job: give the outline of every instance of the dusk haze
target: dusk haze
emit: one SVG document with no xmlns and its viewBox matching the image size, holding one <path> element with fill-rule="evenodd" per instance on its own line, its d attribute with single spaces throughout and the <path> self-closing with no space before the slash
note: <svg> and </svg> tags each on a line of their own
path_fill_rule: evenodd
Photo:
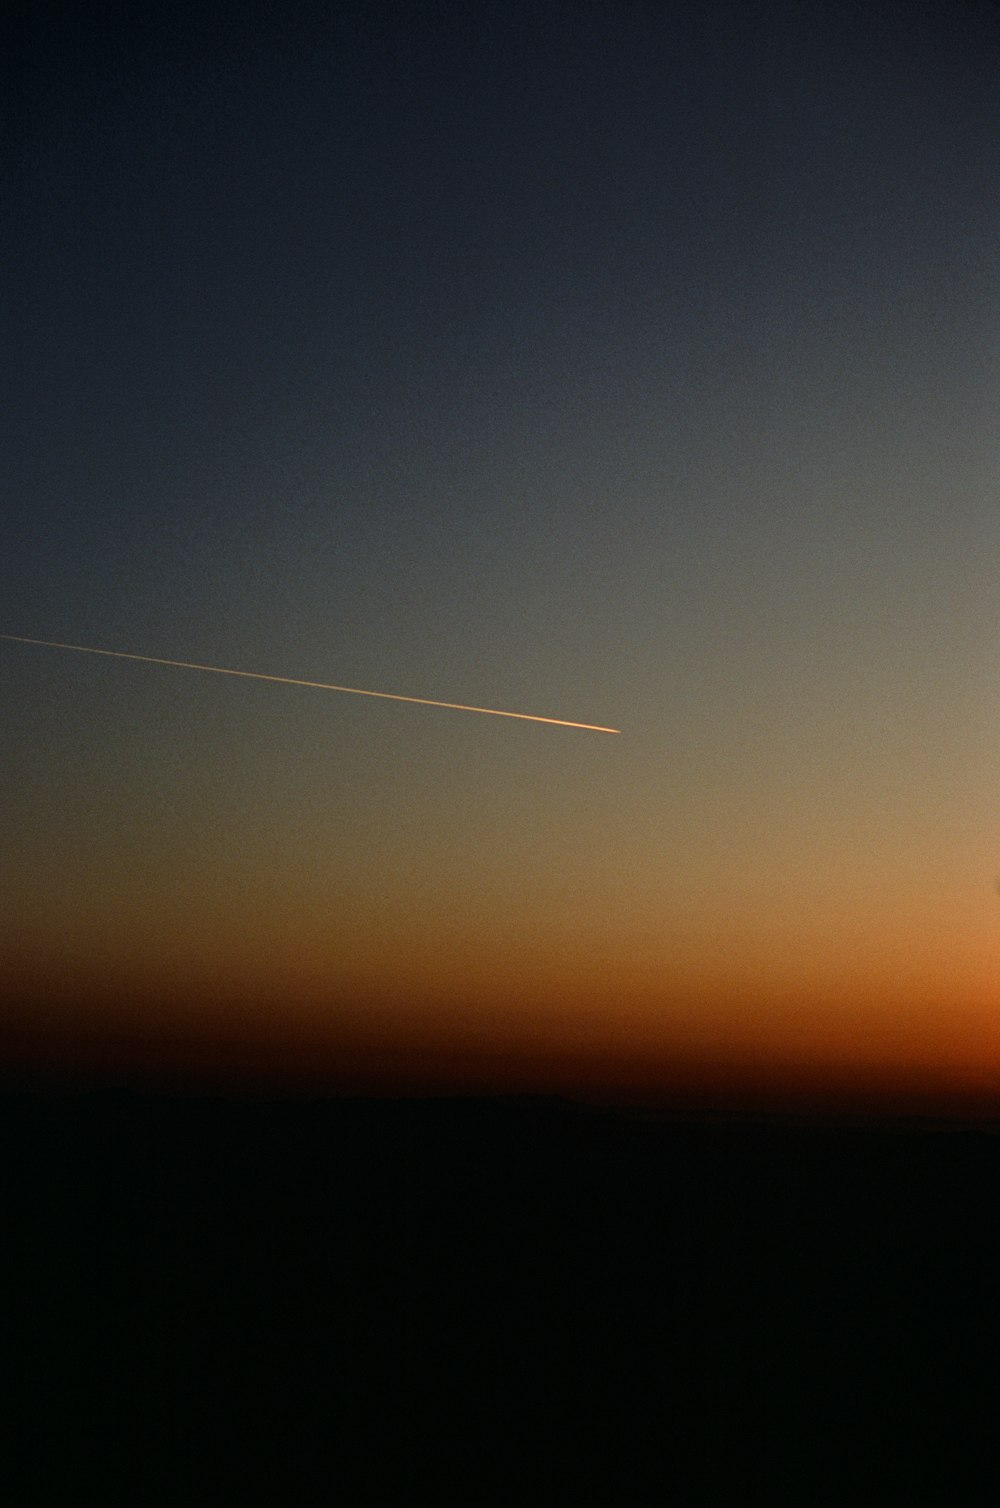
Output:
<svg viewBox="0 0 1000 1508">
<path fill-rule="evenodd" d="M 1000 387 L 1000 24 L 992 6 L 557 5 L 214 7 L 27 20 L 7 91 L 15 122 L 4 163 L 7 331 L 0 526 L 1 1040 L 11 1061 L 36 1068 L 250 1077 L 409 1091 L 524 1090 L 683 1102 L 994 1112 L 1000 1087 L 997 392 Z"/>
</svg>

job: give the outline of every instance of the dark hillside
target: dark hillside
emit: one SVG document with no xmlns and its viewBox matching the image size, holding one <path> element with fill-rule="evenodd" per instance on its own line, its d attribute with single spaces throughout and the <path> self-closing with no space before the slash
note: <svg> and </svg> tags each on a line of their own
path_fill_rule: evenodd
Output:
<svg viewBox="0 0 1000 1508">
<path fill-rule="evenodd" d="M 11 1091 L 3 1098 L 8 1318 L 14 1326 L 11 1402 L 20 1424 L 17 1504 L 83 1501 L 154 1504 L 642 1502 L 977 1502 L 995 1415 L 998 1138 L 981 1131 L 791 1126 L 776 1122 L 660 1123 L 554 1100 L 333 1101 L 141 1094 L 120 1089 L 55 1093 Z"/>
</svg>

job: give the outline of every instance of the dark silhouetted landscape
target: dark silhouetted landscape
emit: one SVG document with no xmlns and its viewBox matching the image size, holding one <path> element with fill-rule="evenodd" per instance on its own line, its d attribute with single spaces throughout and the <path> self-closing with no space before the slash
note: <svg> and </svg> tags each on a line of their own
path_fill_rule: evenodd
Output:
<svg viewBox="0 0 1000 1508">
<path fill-rule="evenodd" d="M 24 1074 L 8 1080 L 2 1101 L 9 1317 L 15 1326 L 11 1403 L 20 1421 L 15 1502 L 183 1505 L 310 1503 L 982 1503 L 995 1414 L 996 1191 L 1000 1142 L 989 1125 L 875 1119 L 864 1122 L 615 1108 L 548 1096 L 344 1097 L 282 1093 Z"/>
</svg>

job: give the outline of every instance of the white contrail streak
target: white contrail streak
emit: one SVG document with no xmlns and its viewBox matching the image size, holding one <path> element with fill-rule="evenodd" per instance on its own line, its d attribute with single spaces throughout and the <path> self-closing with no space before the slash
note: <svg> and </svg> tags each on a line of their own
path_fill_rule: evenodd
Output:
<svg viewBox="0 0 1000 1508">
<path fill-rule="evenodd" d="M 45 640 L 10 634 L 0 634 L 0 640 L 168 666 L 342 693 L 510 718 L 570 728 L 616 734 L 621 733 L 619 729 L 555 718 L 431 699 L 337 685 L 315 681 L 171 659 Z"/>
</svg>

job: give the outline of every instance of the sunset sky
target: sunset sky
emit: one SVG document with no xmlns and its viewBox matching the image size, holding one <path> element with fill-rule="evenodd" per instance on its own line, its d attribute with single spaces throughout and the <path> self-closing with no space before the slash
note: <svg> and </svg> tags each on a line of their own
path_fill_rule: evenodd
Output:
<svg viewBox="0 0 1000 1508">
<path fill-rule="evenodd" d="M 1000 636 L 997 611 L 1000 552 L 1000 12 L 988 5 L 633 4 L 384 6 L 100 6 L 68 28 L 33 8 L 8 59 L 3 195 L 7 350 L 0 495 L 0 632 L 612 726 L 615 736 L 0 641 L 0 985 L 9 1050 L 50 1056 L 296 1060 L 330 1082 L 367 1070 L 415 1086 L 484 1075 L 514 1089 L 580 1081 L 731 1094 L 738 1085 L 1000 1095 Z"/>
</svg>

